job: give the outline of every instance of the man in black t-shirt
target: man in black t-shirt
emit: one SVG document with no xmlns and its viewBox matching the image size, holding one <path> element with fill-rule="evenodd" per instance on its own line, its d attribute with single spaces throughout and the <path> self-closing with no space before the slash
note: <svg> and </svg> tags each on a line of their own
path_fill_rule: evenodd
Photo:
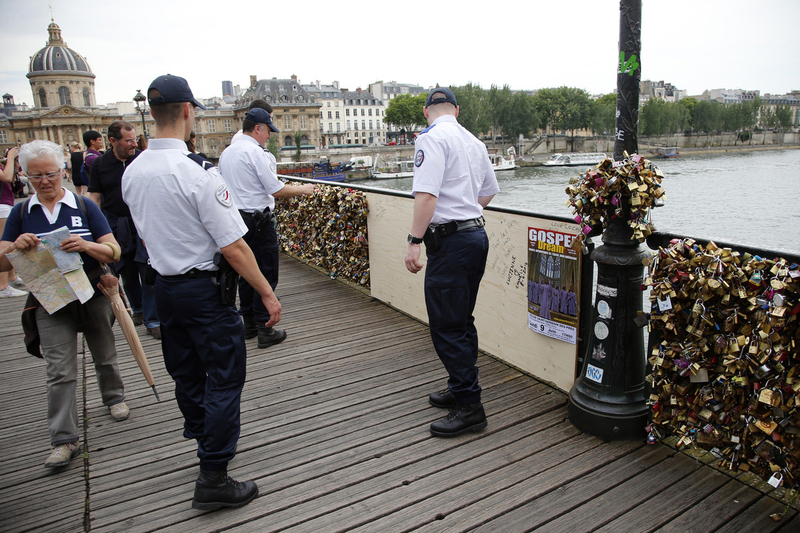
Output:
<svg viewBox="0 0 800 533">
<path fill-rule="evenodd" d="M 108 133 L 111 149 L 95 160 L 92 165 L 88 190 L 92 200 L 101 207 L 122 249 L 122 255 L 119 262 L 114 265 L 116 271 L 120 275 L 134 315 L 133 320 L 136 325 L 145 324 L 148 333 L 157 339 L 161 338 L 160 324 L 157 313 L 153 288 L 144 284 L 144 280 L 147 260 L 147 253 L 132 221 L 130 211 L 122 196 L 121 184 L 122 176 L 126 168 L 140 153 L 137 149 L 135 129 L 132 124 L 122 121 L 115 121 L 109 126 Z"/>
</svg>

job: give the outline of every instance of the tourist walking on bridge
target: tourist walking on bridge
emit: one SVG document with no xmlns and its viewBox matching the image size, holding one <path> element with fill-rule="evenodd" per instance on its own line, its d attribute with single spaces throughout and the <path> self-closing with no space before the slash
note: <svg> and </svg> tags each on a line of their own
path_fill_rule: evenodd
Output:
<svg viewBox="0 0 800 533">
<path fill-rule="evenodd" d="M 499 189 L 485 145 L 457 122 L 459 110 L 454 92 L 447 88 L 435 88 L 427 97 L 424 113 L 429 125 L 417 138 L 412 193 L 415 197 L 413 220 L 404 264 L 411 273 L 418 273 L 423 267 L 420 258 L 420 242 L 425 242 L 428 261 L 425 277 L 425 298 L 433 344 L 449 375 L 448 388 L 428 396 L 432 406 L 451 409 L 448 416 L 431 424 L 431 434 L 441 437 L 451 437 L 470 431 L 480 431 L 487 426 L 486 416 L 482 405 L 477 366 L 478 342 L 473 313 L 488 254 L 488 242 L 482 212 Z"/>
</svg>

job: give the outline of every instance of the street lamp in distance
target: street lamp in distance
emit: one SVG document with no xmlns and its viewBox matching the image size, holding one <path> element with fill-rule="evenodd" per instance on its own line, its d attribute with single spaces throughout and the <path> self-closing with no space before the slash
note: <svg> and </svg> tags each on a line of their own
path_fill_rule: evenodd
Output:
<svg viewBox="0 0 800 533">
<path fill-rule="evenodd" d="M 143 134 L 146 140 L 148 137 L 145 123 L 146 103 L 145 105 L 146 98 L 139 89 L 137 92 L 133 99 L 136 105 L 137 112 L 139 112 L 141 116 Z"/>
</svg>

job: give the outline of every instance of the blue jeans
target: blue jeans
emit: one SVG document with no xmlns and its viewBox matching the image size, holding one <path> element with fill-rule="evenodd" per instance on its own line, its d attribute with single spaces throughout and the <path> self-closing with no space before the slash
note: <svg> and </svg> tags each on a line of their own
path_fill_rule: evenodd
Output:
<svg viewBox="0 0 800 533">
<path fill-rule="evenodd" d="M 246 351 L 242 322 L 235 309 L 220 304 L 218 291 L 211 278 L 190 279 L 157 276 L 155 287 L 157 307 L 161 319 L 162 349 L 166 368 L 175 382 L 175 394 L 178 405 L 184 417 L 184 437 L 197 439 L 201 469 L 218 471 L 226 469 L 228 461 L 234 457 L 240 430 L 240 398 L 246 375 Z"/>
<path fill-rule="evenodd" d="M 459 404 L 471 404 L 481 402 L 481 388 L 478 382 L 477 358 L 478 354 L 478 339 L 473 313 L 480 283 L 485 270 L 488 253 L 488 239 L 483 228 L 472 228 L 443 237 L 441 248 L 435 252 L 428 252 L 425 279 L 425 298 L 430 327 L 430 332 L 434 347 L 449 375 L 448 386 Z"/>
</svg>

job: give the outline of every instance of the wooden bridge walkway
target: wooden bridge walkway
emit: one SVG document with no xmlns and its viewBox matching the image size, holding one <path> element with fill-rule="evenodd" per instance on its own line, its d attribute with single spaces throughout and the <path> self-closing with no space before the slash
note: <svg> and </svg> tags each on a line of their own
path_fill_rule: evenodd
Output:
<svg viewBox="0 0 800 533">
<path fill-rule="evenodd" d="M 237 456 L 228 467 L 232 477 L 257 480 L 261 495 L 245 508 L 210 513 L 193 510 L 190 504 L 198 468 L 194 442 L 182 438 L 182 418 L 174 400 L 172 383 L 163 365 L 160 344 L 139 329 L 162 400 L 158 403 L 138 370 L 120 331 L 116 329 L 120 362 L 132 415 L 128 421 L 114 422 L 101 404 L 88 352 L 84 394 L 78 393 L 86 452 L 65 468 L 54 472 L 42 466 L 48 453 L 44 362 L 25 353 L 18 319 L 25 298 L 0 299 L 0 531 L 176 532 L 237 531 L 359 532 L 562 531 L 642 532 L 646 531 L 799 532 L 800 520 L 794 508 L 778 523 L 768 517 L 784 510 L 783 492 L 761 483 L 751 486 L 668 446 L 628 442 L 605 442 L 576 430 L 566 418 L 566 395 L 488 356 L 480 356 L 481 379 L 490 426 L 485 432 L 451 439 L 432 438 L 427 425 L 446 413 L 427 404 L 426 394 L 445 386 L 446 376 L 422 324 L 291 258 L 282 257 L 280 293 L 288 341 L 265 350 L 257 350 L 255 340 L 249 341 L 248 377 L 242 400 L 242 430 Z"/>
</svg>

